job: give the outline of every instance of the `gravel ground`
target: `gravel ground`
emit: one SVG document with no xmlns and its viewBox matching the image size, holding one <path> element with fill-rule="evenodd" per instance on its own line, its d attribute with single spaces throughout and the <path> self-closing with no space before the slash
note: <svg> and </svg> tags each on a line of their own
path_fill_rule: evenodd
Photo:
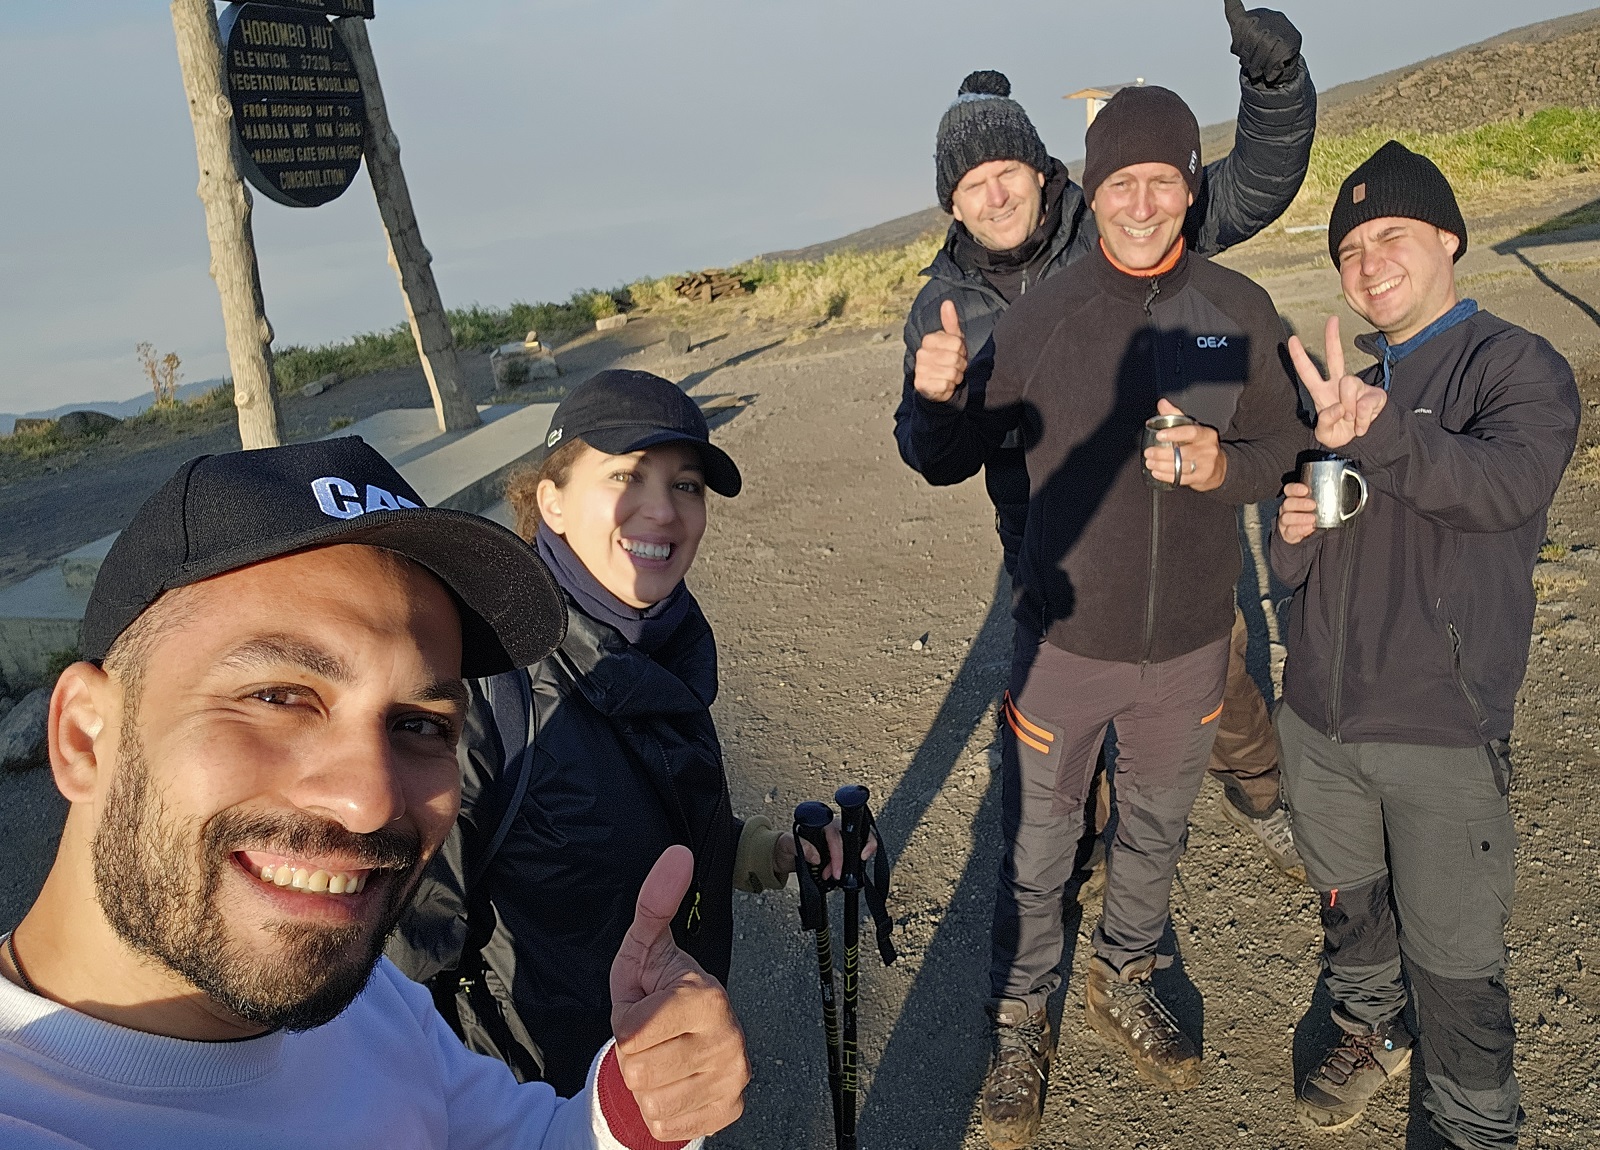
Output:
<svg viewBox="0 0 1600 1150">
<path fill-rule="evenodd" d="M 872 1150 L 980 1148 L 973 1109 L 988 1050 L 982 1004 L 997 846 L 998 785 L 987 762 L 1010 637 L 989 510 L 979 483 L 933 490 L 901 465 L 890 437 L 901 351 L 897 332 L 844 331 L 788 341 L 712 309 L 692 334 L 702 346 L 686 360 L 669 360 L 643 325 L 623 344 L 584 354 L 687 378 L 697 392 L 741 396 L 745 405 L 717 435 L 746 473 L 745 495 L 716 503 L 693 581 L 722 642 L 722 695 L 716 707 L 739 811 L 787 820 L 795 804 L 854 781 L 870 785 L 884 834 L 899 859 L 891 904 L 903 958 L 886 970 L 867 949 L 862 973 L 862 1145 Z M 1277 874 L 1217 812 L 1218 790 L 1206 784 L 1171 908 L 1180 960 L 1164 977 L 1181 1019 L 1203 1042 L 1206 1078 L 1195 1092 L 1167 1095 L 1138 1083 L 1123 1056 L 1089 1033 L 1081 1020 L 1081 968 L 1098 905 L 1065 906 L 1067 987 L 1059 1005 L 1062 1044 L 1038 1147 L 1113 1150 L 1202 1147 L 1323 1148 L 1334 1144 L 1293 1124 L 1291 1084 L 1325 1033 L 1325 1001 L 1316 996 L 1318 924 L 1310 891 Z M 1568 475 L 1549 532 L 1568 551 L 1538 570 L 1542 601 L 1519 718 L 1514 804 L 1522 837 L 1510 976 L 1531 1148 L 1600 1145 L 1600 982 L 1595 978 L 1600 744 L 1593 699 L 1600 672 L 1595 626 L 1600 580 L 1599 459 Z M 739 897 L 733 994 L 748 1031 L 755 1074 L 745 1118 L 715 1141 L 720 1148 L 826 1146 L 830 1138 L 814 960 L 790 891 Z M 14 923 L 47 865 L 61 808 L 45 772 L 0 779 L 0 928 Z M 1337 1145 L 1354 1149 L 1435 1146 L 1406 1090 L 1394 1086 Z M 1255 666 L 1265 672 L 1268 619 L 1249 575 L 1242 598 L 1255 620 Z M 1600 390 L 1586 378 L 1584 445 L 1594 446 Z M 1590 299 L 1586 268 L 1564 284 Z M 1308 313 L 1332 286 L 1303 300 Z"/>
</svg>

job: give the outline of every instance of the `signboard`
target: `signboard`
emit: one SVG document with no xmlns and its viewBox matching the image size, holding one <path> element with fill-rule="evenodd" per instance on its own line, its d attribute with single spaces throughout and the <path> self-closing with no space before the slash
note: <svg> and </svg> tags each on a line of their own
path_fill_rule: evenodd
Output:
<svg viewBox="0 0 1600 1150">
<path fill-rule="evenodd" d="M 229 92 L 234 114 L 236 156 L 241 175 L 266 196 L 289 207 L 315 207 L 335 199 L 346 190 L 360 168 L 366 132 L 365 106 L 358 78 L 342 40 L 327 18 L 313 11 L 258 3 L 230 3 L 219 18 Z M 336 8 L 356 0 L 326 0 L 326 8 Z"/>
<path fill-rule="evenodd" d="M 275 6 L 304 10 L 336 17 L 353 16 L 368 19 L 374 18 L 373 7 L 375 0 L 275 0 Z"/>
</svg>

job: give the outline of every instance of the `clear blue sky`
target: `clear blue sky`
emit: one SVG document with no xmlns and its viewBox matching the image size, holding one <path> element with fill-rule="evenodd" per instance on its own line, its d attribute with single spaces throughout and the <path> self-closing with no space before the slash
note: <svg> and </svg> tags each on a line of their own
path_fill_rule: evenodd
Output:
<svg viewBox="0 0 1600 1150">
<path fill-rule="evenodd" d="M 417 209 L 447 305 L 564 298 L 574 290 L 725 262 L 827 239 L 931 204 L 933 129 L 966 71 L 984 66 L 1006 71 L 1052 152 L 1066 159 L 1081 154 L 1083 109 L 1060 96 L 1083 85 L 1142 77 L 1179 89 L 1206 123 L 1230 116 L 1238 96 L 1221 0 L 961 0 L 617 0 L 379 0 L 371 34 Z M 137 395 L 142 385 L 132 349 L 141 339 L 181 354 L 187 380 L 227 374 L 218 300 L 210 278 L 194 151 L 166 4 L 156 0 L 7 0 L 0 8 L 0 287 L 0 411 Z M 256 197 L 255 229 L 269 314 L 281 344 L 323 342 L 396 323 L 404 316 L 365 173 L 338 202 L 312 211 L 285 208 Z M 1588 7 L 1572 0 L 1339 0 L 1279 0 L 1305 34 L 1305 53 L 1321 88 L 1377 73 L 1502 31 Z"/>
</svg>

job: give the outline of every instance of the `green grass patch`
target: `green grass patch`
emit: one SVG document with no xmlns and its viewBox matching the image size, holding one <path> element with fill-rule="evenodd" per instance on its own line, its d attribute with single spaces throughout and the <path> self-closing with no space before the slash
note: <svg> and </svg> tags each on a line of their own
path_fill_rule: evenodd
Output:
<svg viewBox="0 0 1600 1150">
<path fill-rule="evenodd" d="M 538 330 L 543 336 L 566 335 L 591 327 L 594 321 L 619 312 L 619 293 L 593 290 L 577 292 L 566 303 L 514 303 L 504 308 L 488 308 L 477 304 L 446 312 L 457 348 L 483 350 L 524 337 L 529 330 Z M 347 340 L 311 347 L 291 345 L 274 350 L 274 364 L 280 386 L 286 393 L 336 371 L 346 379 L 419 362 L 409 324 L 403 322 L 388 330 L 359 334 Z"/>
<path fill-rule="evenodd" d="M 1574 228 L 1600 223 L 1600 199 L 1586 204 L 1529 228 L 1521 235 L 1528 236 L 1536 236 L 1564 231 Z"/>
<path fill-rule="evenodd" d="M 760 317 L 812 324 L 836 319 L 861 324 L 903 320 L 908 303 L 920 286 L 919 272 L 930 263 L 943 241 L 942 235 L 931 235 L 902 247 L 866 252 L 847 250 L 812 261 L 750 261 L 725 269 L 740 278 L 754 293 L 737 305 Z M 633 306 L 654 310 L 703 306 L 677 296 L 672 287 L 679 276 L 634 282 L 624 290 Z"/>
<path fill-rule="evenodd" d="M 1441 168 L 1462 200 L 1478 199 L 1511 185 L 1600 169 L 1600 109 L 1559 107 L 1542 110 L 1527 118 L 1502 121 L 1456 132 L 1428 133 L 1378 127 L 1343 136 L 1318 137 L 1314 144 L 1307 178 L 1289 214 L 1292 223 L 1311 218 L 1324 220 L 1346 176 L 1391 138 L 1432 159 Z"/>
</svg>

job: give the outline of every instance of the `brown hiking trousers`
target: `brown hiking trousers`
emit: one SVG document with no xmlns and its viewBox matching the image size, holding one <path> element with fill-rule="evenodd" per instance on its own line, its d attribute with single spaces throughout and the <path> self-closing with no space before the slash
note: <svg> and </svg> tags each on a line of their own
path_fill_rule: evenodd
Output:
<svg viewBox="0 0 1600 1150">
<path fill-rule="evenodd" d="M 1246 667 L 1248 631 L 1243 614 L 1237 607 L 1232 631 L 1223 708 L 1207 769 L 1223 787 L 1232 805 L 1252 818 L 1261 818 L 1279 807 L 1280 776 L 1277 739 L 1262 693 Z M 1103 752 L 1095 781 L 1092 835 L 1098 837 L 1109 823 L 1111 802 L 1110 783 L 1105 773 Z"/>
</svg>

